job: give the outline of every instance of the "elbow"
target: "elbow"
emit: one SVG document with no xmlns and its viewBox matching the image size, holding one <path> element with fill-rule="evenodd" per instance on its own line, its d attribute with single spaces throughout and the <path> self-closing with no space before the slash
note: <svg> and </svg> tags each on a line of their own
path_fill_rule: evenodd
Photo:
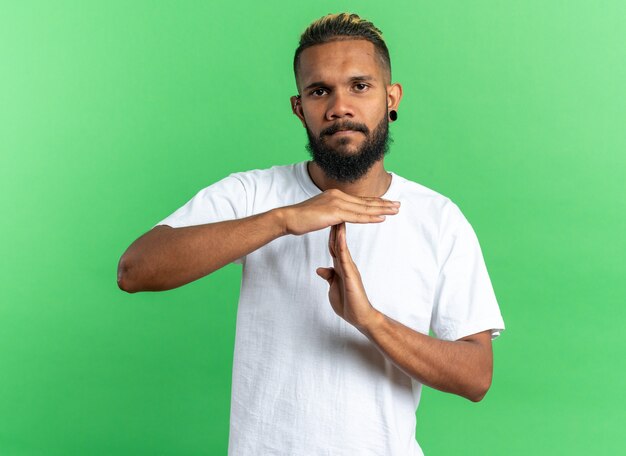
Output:
<svg viewBox="0 0 626 456">
<path fill-rule="evenodd" d="M 486 389 L 480 390 L 467 397 L 471 402 L 477 403 L 481 401 L 485 396 L 488 390 L 488 388 Z"/>
<path fill-rule="evenodd" d="M 128 261 L 126 257 L 122 256 L 118 264 L 117 275 L 117 284 L 120 290 L 124 291 L 128 293 L 135 293 L 137 290 L 132 287 L 132 282 L 129 278 L 129 274 L 130 266 Z"/>
<path fill-rule="evenodd" d="M 471 390 L 465 397 L 471 401 L 476 403 L 481 401 L 485 397 L 487 393 L 490 388 L 492 381 L 492 375 L 490 371 L 489 373 L 485 375 L 478 381 L 473 385 Z"/>
</svg>

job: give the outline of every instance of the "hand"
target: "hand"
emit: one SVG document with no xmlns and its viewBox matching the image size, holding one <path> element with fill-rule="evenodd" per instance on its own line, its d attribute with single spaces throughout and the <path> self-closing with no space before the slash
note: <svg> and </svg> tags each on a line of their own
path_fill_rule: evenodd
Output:
<svg viewBox="0 0 626 456">
<path fill-rule="evenodd" d="M 358 197 L 347 194 L 338 189 L 329 189 L 314 197 L 294 205 L 279 208 L 282 217 L 285 234 L 301 235 L 310 232 L 319 230 L 345 222 L 356 223 L 378 223 L 384 221 L 386 215 L 394 215 L 398 212 L 400 203 L 377 197 Z"/>
<path fill-rule="evenodd" d="M 344 222 L 331 227 L 329 239 L 329 248 L 333 261 L 334 267 L 328 268 L 321 267 L 316 270 L 317 274 L 328 282 L 330 286 L 329 293 L 329 300 L 335 313 L 360 330 L 367 327 L 376 317 L 378 313 L 368 300 L 358 269 L 353 261 L 346 242 L 346 227 Z"/>
</svg>

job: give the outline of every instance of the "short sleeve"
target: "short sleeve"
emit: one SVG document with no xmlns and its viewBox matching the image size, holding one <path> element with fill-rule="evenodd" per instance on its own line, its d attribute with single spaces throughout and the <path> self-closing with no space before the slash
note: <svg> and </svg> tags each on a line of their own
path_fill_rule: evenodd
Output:
<svg viewBox="0 0 626 456">
<path fill-rule="evenodd" d="M 449 201 L 442 211 L 438 250 L 439 273 L 435 293 L 431 323 L 431 329 L 438 338 L 445 340 L 457 340 L 466 336 L 490 329 L 493 340 L 505 329 L 504 323 L 487 270 L 477 237 L 472 227 L 454 202 Z"/>
<path fill-rule="evenodd" d="M 184 205 L 154 226 L 165 225 L 176 228 L 198 225 L 242 218 L 247 216 L 247 196 L 244 184 L 234 173 L 201 190 L 190 200 Z M 233 261 L 233 263 L 243 264 L 244 256 Z"/>
</svg>

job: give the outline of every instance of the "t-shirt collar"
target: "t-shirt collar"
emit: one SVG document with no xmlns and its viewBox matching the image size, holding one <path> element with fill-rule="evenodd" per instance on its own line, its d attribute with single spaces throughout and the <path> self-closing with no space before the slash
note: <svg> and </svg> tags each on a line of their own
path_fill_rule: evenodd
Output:
<svg viewBox="0 0 626 456">
<path fill-rule="evenodd" d="M 322 192 L 316 185 L 309 174 L 307 165 L 309 161 L 303 161 L 295 164 L 296 175 L 304 191 L 312 197 L 322 193 Z M 388 171 L 391 175 L 391 183 L 385 194 L 381 196 L 381 198 L 388 199 L 392 199 L 395 194 L 395 189 L 397 185 L 397 177 L 394 172 Z"/>
</svg>

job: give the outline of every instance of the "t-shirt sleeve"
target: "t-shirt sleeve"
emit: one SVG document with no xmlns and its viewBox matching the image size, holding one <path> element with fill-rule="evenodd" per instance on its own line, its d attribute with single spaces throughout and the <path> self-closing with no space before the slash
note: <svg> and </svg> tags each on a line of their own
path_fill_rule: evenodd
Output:
<svg viewBox="0 0 626 456">
<path fill-rule="evenodd" d="M 477 237 L 472 227 L 455 203 L 449 201 L 443 209 L 438 251 L 439 272 L 435 294 L 431 324 L 431 329 L 438 338 L 445 340 L 457 340 L 466 336 L 490 329 L 493 340 L 505 329 L 504 323 L 486 267 Z"/>
<path fill-rule="evenodd" d="M 244 184 L 234 173 L 201 190 L 188 202 L 173 213 L 155 225 L 167 225 L 173 228 L 179 228 L 242 218 L 247 216 L 247 196 Z M 245 256 L 232 261 L 236 264 L 243 264 Z"/>
</svg>

